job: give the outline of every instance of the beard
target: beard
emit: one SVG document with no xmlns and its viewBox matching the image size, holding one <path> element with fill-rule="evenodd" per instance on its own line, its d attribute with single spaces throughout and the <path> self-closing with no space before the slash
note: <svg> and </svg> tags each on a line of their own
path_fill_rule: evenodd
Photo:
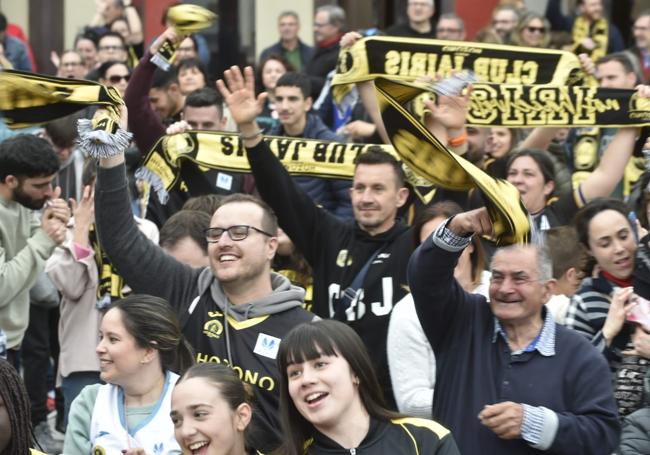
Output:
<svg viewBox="0 0 650 455">
<path fill-rule="evenodd" d="M 13 200 L 23 206 L 30 209 L 34 210 L 38 210 L 42 209 L 44 205 L 48 198 L 36 199 L 33 198 L 23 191 L 20 185 L 13 190 Z"/>
</svg>

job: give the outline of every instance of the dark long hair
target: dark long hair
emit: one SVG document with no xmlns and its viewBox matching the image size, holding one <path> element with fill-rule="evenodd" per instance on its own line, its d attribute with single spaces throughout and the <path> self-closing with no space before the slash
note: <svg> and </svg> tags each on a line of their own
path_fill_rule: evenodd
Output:
<svg viewBox="0 0 650 455">
<path fill-rule="evenodd" d="M 0 395 L 8 414 L 11 433 L 11 437 L 8 447 L 1 453 L 9 455 L 29 455 L 32 441 L 32 427 L 30 413 L 30 402 L 24 384 L 16 371 L 10 363 L 4 359 L 0 359 Z"/>
<path fill-rule="evenodd" d="M 355 331 L 342 322 L 331 320 L 321 320 L 313 322 L 305 323 L 295 326 L 281 342 L 277 358 L 280 380 L 280 409 L 282 426 L 286 437 L 285 450 L 290 455 L 303 455 L 305 442 L 312 436 L 315 427 L 298 412 L 288 392 L 288 384 L 287 367 L 292 364 L 312 360 L 324 355 L 342 357 L 347 361 L 353 374 L 359 379 L 358 390 L 362 404 L 372 418 L 385 421 L 401 417 L 398 413 L 386 409 L 383 394 L 366 348 Z"/>
<path fill-rule="evenodd" d="M 167 301 L 158 297 L 141 294 L 133 294 L 125 298 L 114 302 L 106 308 L 106 312 L 115 309 L 120 311 L 125 328 L 135 339 L 137 346 L 144 349 L 149 348 L 157 350 L 159 353 L 163 370 L 183 374 L 194 362 L 193 350 L 183 336 L 175 313 Z"/>
<path fill-rule="evenodd" d="M 630 211 L 629 207 L 623 202 L 617 199 L 611 198 L 595 198 L 577 212 L 574 221 L 579 240 L 583 247 L 588 251 L 590 250 L 589 241 L 589 226 L 594 217 L 605 210 L 612 210 L 619 213 L 628 220 L 632 231 L 637 227 L 631 224 L 628 215 Z M 585 265 L 585 273 L 590 276 L 596 264 L 596 259 L 590 255 Z"/>
</svg>

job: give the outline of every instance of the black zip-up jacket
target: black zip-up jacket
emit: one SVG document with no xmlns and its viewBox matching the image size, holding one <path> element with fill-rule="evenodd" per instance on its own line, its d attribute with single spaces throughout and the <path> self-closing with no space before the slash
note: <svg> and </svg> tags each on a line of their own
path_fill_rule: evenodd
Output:
<svg viewBox="0 0 650 455">
<path fill-rule="evenodd" d="M 288 173 L 263 140 L 256 146 L 246 151 L 260 195 L 273 209 L 278 216 L 279 224 L 303 254 L 313 270 L 314 282 L 312 311 L 320 317 L 329 318 L 333 316 L 333 298 L 348 287 L 369 258 L 381 247 L 380 252 L 374 260 L 368 271 L 359 294 L 359 302 L 354 302 L 346 316 L 346 321 L 359 335 L 368 349 L 389 406 L 396 407 L 390 382 L 386 350 L 386 341 L 390 313 L 394 305 L 407 294 L 406 285 L 406 269 L 412 249 L 411 230 L 405 225 L 399 222 L 386 232 L 373 236 L 359 228 L 354 220 L 343 221 L 315 205 L 312 201 L 293 181 Z"/>
<path fill-rule="evenodd" d="M 450 431 L 433 421 L 419 418 L 402 418 L 389 421 L 383 421 L 371 419 L 368 433 L 359 446 L 351 449 L 346 449 L 318 431 L 314 431 L 313 437 L 306 446 L 305 455 L 332 455 L 337 454 L 360 455 L 370 454 L 375 455 L 457 455 L 460 454 Z"/>
</svg>

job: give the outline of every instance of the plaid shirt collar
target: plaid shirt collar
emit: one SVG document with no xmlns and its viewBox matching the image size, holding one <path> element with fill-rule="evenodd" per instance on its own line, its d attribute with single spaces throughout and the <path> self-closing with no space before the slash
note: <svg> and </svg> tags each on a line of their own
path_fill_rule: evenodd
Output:
<svg viewBox="0 0 650 455">
<path fill-rule="evenodd" d="M 512 354 L 519 354 L 525 352 L 530 352 L 537 350 L 541 355 L 549 357 L 555 355 L 555 339 L 556 325 L 552 313 L 545 308 L 543 309 L 545 315 L 542 329 L 539 335 L 524 349 Z M 503 329 L 498 319 L 494 316 L 494 331 L 492 339 L 492 342 L 495 343 L 498 335 L 501 335 L 506 343 L 508 342 L 507 334 Z"/>
</svg>

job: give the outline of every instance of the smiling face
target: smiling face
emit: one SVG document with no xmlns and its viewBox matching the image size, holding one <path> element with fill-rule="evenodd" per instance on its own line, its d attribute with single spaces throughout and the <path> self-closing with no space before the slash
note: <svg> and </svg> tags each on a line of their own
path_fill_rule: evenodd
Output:
<svg viewBox="0 0 650 455">
<path fill-rule="evenodd" d="M 540 281 L 537 269 L 537 251 L 532 247 L 525 246 L 497 251 L 492 259 L 491 276 L 489 291 L 490 299 L 489 303 L 493 313 L 502 323 L 514 325 L 527 325 L 536 319 L 541 317 L 541 309 L 550 296 L 549 285 Z"/>
<path fill-rule="evenodd" d="M 250 228 L 248 235 L 245 239 L 238 241 L 233 241 L 227 232 L 224 232 L 218 242 L 209 244 L 208 249 L 212 271 L 222 285 L 239 285 L 256 282 L 264 279 L 268 280 L 270 271 L 270 263 L 275 254 L 277 247 L 277 237 L 271 238 Z M 247 225 L 263 230 L 263 211 L 261 207 L 251 202 L 233 202 L 221 206 L 212 217 L 210 227 L 227 228 L 237 225 Z"/>
<path fill-rule="evenodd" d="M 356 167 L 351 194 L 351 201 L 355 218 L 361 228 L 373 235 L 387 231 L 394 225 L 398 208 L 405 204 L 408 194 L 408 189 L 398 187 L 393 166 L 387 162 L 379 164 L 361 164 Z"/>
<path fill-rule="evenodd" d="M 490 128 L 490 132 L 488 136 L 488 153 L 493 158 L 500 158 L 507 154 L 512 147 L 512 134 L 508 128 Z"/>
<path fill-rule="evenodd" d="M 504 9 L 495 12 L 493 18 L 492 22 L 494 31 L 504 40 L 512 30 L 516 27 L 518 20 L 517 14 L 513 11 L 509 9 Z"/>
<path fill-rule="evenodd" d="M 592 218 L 588 226 L 589 238 L 589 252 L 594 258 L 601 269 L 618 278 L 626 279 L 631 275 L 634 268 L 634 263 L 636 244 L 629 221 L 620 212 L 609 209 L 599 213 Z"/>
<path fill-rule="evenodd" d="M 603 12 L 602 0 L 583 0 L 582 9 L 583 14 L 588 20 L 592 21 L 596 21 L 602 18 Z"/>
<path fill-rule="evenodd" d="M 515 186 L 519 191 L 523 202 L 525 206 L 530 213 L 534 214 L 540 211 L 545 207 L 547 198 L 552 192 L 554 188 L 554 184 L 552 181 L 546 182 L 539 166 L 535 160 L 529 156 L 521 156 L 513 161 L 507 173 L 507 180 Z"/>
<path fill-rule="evenodd" d="M 103 316 L 100 327 L 99 342 L 95 349 L 100 361 L 100 376 L 103 381 L 123 387 L 137 381 L 143 364 L 151 354 L 151 350 L 139 347 L 134 337 L 127 330 L 124 324 L 122 313 L 118 308 L 112 308 Z"/>
<path fill-rule="evenodd" d="M 300 133 L 305 128 L 307 112 L 312 108 L 312 101 L 311 97 L 305 97 L 300 88 L 296 86 L 280 86 L 275 88 L 275 106 L 281 123 L 288 134 Z"/>
<path fill-rule="evenodd" d="M 528 23 L 521 31 L 521 35 L 522 41 L 524 45 L 534 47 L 538 47 L 542 45 L 545 35 L 547 32 L 544 24 L 542 20 L 538 18 L 532 18 Z"/>
<path fill-rule="evenodd" d="M 321 354 L 320 357 L 300 363 L 289 364 L 287 368 L 288 388 L 289 395 L 298 411 L 306 420 L 314 425 L 319 431 L 324 432 L 341 425 L 345 426 L 358 420 L 358 416 L 364 413 L 364 409 L 358 390 L 358 379 L 353 373 L 347 361 L 340 355 L 334 355 L 330 356 Z"/>
<path fill-rule="evenodd" d="M 646 50 L 647 51 L 650 47 L 650 15 L 642 15 L 634 22 L 633 31 L 636 46 L 640 49 Z"/>
<path fill-rule="evenodd" d="M 171 411 L 171 417 L 175 430 L 175 436 L 184 453 L 196 455 L 220 455 L 244 453 L 244 432 L 250 421 L 252 413 L 250 406 L 245 403 L 240 404 L 237 409 L 233 410 L 221 394 L 218 387 L 201 377 L 193 377 L 182 381 L 176 385 L 172 394 Z"/>
</svg>

